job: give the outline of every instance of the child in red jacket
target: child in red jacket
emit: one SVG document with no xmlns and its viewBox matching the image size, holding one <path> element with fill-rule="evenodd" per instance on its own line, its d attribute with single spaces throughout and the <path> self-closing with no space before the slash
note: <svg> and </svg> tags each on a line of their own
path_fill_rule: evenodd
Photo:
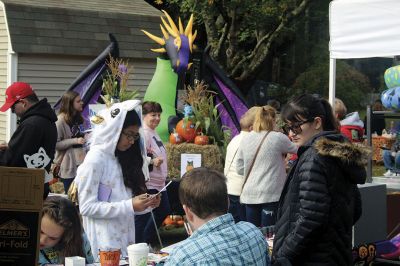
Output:
<svg viewBox="0 0 400 266">
<path fill-rule="evenodd" d="M 335 100 L 335 114 L 338 120 L 340 120 L 340 132 L 348 138 L 352 142 L 362 142 L 364 134 L 364 123 L 360 118 L 358 112 L 354 112 L 347 114 L 347 109 L 343 102 L 337 98 Z"/>
</svg>

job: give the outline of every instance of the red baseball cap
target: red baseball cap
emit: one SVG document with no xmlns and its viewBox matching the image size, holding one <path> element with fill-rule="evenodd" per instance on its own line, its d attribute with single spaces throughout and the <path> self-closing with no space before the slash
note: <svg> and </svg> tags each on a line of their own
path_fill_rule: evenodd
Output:
<svg viewBox="0 0 400 266">
<path fill-rule="evenodd" d="M 9 86 L 6 90 L 6 99 L 4 104 L 0 109 L 1 113 L 6 111 L 16 102 L 21 99 L 31 95 L 35 93 L 32 89 L 31 85 L 28 84 L 23 82 L 14 82 L 13 84 Z"/>
</svg>

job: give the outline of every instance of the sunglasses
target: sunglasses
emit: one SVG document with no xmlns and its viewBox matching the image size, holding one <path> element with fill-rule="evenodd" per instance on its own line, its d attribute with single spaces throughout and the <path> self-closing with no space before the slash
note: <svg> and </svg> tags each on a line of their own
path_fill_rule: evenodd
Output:
<svg viewBox="0 0 400 266">
<path fill-rule="evenodd" d="M 304 121 L 294 123 L 290 125 L 286 124 L 282 127 L 283 131 L 287 134 L 291 131 L 295 134 L 297 135 L 303 132 L 302 131 L 301 125 L 311 122 L 313 122 L 315 118 L 313 117 L 314 118 L 310 118 Z"/>
<path fill-rule="evenodd" d="M 123 134 L 127 137 L 128 141 L 136 141 L 140 138 L 140 134 L 138 133 L 134 134 L 130 134 L 122 131 L 122 135 Z"/>
</svg>

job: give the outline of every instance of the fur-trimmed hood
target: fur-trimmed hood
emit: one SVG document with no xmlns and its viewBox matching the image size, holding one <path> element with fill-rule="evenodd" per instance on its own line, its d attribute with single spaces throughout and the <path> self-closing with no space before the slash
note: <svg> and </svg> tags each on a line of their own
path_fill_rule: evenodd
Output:
<svg viewBox="0 0 400 266">
<path fill-rule="evenodd" d="M 361 184 L 365 183 L 366 174 L 365 169 L 369 157 L 371 153 L 371 149 L 364 145 L 356 143 L 352 143 L 345 140 L 343 136 L 339 134 L 329 134 L 316 139 L 313 146 L 317 151 L 317 153 L 321 155 L 339 159 L 341 165 L 341 169 L 352 179 L 353 183 Z"/>
<path fill-rule="evenodd" d="M 323 137 L 316 141 L 314 146 L 319 154 L 332 157 L 339 158 L 343 163 L 361 166 L 366 166 L 368 162 L 369 155 L 371 154 L 371 149 L 368 147 L 362 144 L 347 142 L 339 142 Z"/>
</svg>

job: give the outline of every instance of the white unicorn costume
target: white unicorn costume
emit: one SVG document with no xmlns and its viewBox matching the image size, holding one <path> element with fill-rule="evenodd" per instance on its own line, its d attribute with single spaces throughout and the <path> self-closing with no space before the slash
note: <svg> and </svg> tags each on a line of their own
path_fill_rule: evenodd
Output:
<svg viewBox="0 0 400 266">
<path fill-rule="evenodd" d="M 83 225 L 91 245 L 94 258 L 98 261 L 98 255 L 99 249 L 105 250 L 110 249 L 121 249 L 122 255 L 127 256 L 127 246 L 131 244 L 135 243 L 135 231 L 134 210 L 132 204 L 132 191 L 124 185 L 123 177 L 121 167 L 115 154 L 115 150 L 120 136 L 125 118 L 128 111 L 135 110 L 141 120 L 141 102 L 138 100 L 130 100 L 124 102 L 115 104 L 110 108 L 102 110 L 98 114 L 102 123 L 96 125 L 92 133 L 92 137 L 89 151 L 85 158 L 84 162 L 79 166 L 75 180 L 78 190 L 79 207 L 83 218 Z M 141 137 L 140 141 L 143 160 L 143 165 L 142 169 L 147 181 L 149 174 L 143 140 Z M 111 193 L 108 200 L 104 201 L 98 199 L 99 185 L 107 190 L 111 189 Z M 142 128 L 139 131 L 143 137 Z"/>
</svg>

